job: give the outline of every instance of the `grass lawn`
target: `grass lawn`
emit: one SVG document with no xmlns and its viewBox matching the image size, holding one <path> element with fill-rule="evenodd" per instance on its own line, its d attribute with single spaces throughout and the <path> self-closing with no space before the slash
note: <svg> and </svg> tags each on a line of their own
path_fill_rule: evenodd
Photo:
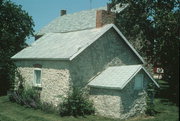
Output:
<svg viewBox="0 0 180 121">
<path fill-rule="evenodd" d="M 13 103 L 9 102 L 7 96 L 2 96 L 4 97 L 0 97 L 0 121 L 120 121 L 117 119 L 112 119 L 96 116 L 78 117 L 79 118 L 71 117 L 61 117 L 55 114 L 51 114 L 45 113 L 39 110 L 35 110 L 27 108 L 26 108 L 15 103 Z M 126 120 L 128 121 L 178 121 L 179 115 L 178 115 L 179 110 L 178 107 L 171 105 L 173 104 L 167 103 L 163 103 L 159 101 L 161 100 L 156 99 L 155 101 L 156 107 L 156 111 L 160 112 L 155 116 L 153 117 L 147 116 L 137 117 Z"/>
</svg>

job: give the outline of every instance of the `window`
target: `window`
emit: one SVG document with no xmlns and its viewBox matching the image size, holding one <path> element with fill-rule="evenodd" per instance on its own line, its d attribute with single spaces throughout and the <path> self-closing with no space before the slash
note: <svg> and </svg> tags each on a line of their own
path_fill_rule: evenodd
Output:
<svg viewBox="0 0 180 121">
<path fill-rule="evenodd" d="M 143 74 L 137 74 L 135 77 L 134 89 L 137 90 L 139 90 L 143 88 Z"/>
<path fill-rule="evenodd" d="M 41 86 L 41 69 L 35 69 L 34 72 L 34 82 L 35 86 Z"/>
</svg>

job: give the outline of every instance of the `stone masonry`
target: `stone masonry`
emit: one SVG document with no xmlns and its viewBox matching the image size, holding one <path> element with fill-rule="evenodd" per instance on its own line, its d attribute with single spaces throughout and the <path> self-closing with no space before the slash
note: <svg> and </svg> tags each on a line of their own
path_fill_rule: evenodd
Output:
<svg viewBox="0 0 180 121">
<path fill-rule="evenodd" d="M 49 61 L 37 61 L 33 60 L 35 61 L 20 61 L 16 62 L 16 64 L 18 67 L 19 72 L 20 72 L 23 77 L 25 81 L 25 87 L 27 88 L 35 86 L 33 84 L 34 75 L 33 77 L 33 75 L 35 67 L 32 66 L 35 64 L 41 64 L 42 66 L 41 70 L 42 72 L 42 80 L 40 95 L 41 100 L 45 102 L 51 103 L 55 106 L 56 106 L 62 101 L 61 98 L 67 95 L 67 93 L 69 90 L 70 85 L 70 81 L 69 66 L 67 62 Z"/>
<path fill-rule="evenodd" d="M 96 110 L 96 114 L 107 117 L 111 117 L 115 118 L 126 119 L 133 116 L 141 114 L 144 114 L 146 109 L 146 99 L 147 95 L 146 90 L 148 81 L 150 81 L 150 79 L 146 76 L 145 75 L 144 80 L 145 80 L 143 86 L 144 84 L 144 89 L 140 90 L 134 90 L 134 79 L 133 79 L 127 84 L 123 90 L 108 89 L 98 88 L 94 88 L 94 87 L 90 89 L 90 98 L 93 102 L 95 106 Z M 138 72 L 141 73 L 143 72 Z"/>
<path fill-rule="evenodd" d="M 42 71 L 42 79 L 41 100 L 46 102 L 51 103 L 56 106 L 61 102 L 62 97 L 66 96 L 69 89 L 72 85 L 80 87 L 86 87 L 87 83 L 94 77 L 101 72 L 110 66 L 132 65 L 137 64 L 141 64 L 141 61 L 139 59 L 117 33 L 113 28 L 109 30 L 102 36 L 71 61 L 47 61 L 27 60 L 17 61 L 16 64 L 18 68 L 25 80 L 25 87 L 33 86 L 33 72 L 35 68 L 34 65 L 42 65 L 41 69 Z M 94 103 L 96 109 L 96 113 L 100 115 L 113 117 L 120 118 L 124 119 L 130 116 L 136 115 L 136 113 L 143 113 L 145 105 L 145 95 L 144 91 L 137 92 L 132 89 L 133 81 L 127 85 L 124 90 L 116 90 L 98 89 L 94 88 L 90 90 L 90 96 Z"/>
</svg>

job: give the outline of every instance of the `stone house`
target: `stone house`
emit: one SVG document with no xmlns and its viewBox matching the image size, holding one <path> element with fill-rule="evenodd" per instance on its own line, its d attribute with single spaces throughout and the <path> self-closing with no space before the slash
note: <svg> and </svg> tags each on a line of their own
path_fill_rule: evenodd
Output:
<svg viewBox="0 0 180 121">
<path fill-rule="evenodd" d="M 143 66 L 144 62 L 143 58 L 137 52 L 114 24 L 115 14 L 105 7 L 79 12 L 72 14 L 66 14 L 65 10 L 61 10 L 61 16 L 57 18 L 41 29 L 36 35 L 36 40 L 33 44 L 19 52 L 12 57 L 21 74 L 25 80 L 25 85 L 27 86 L 39 88 L 41 89 L 40 96 L 42 101 L 53 103 L 55 106 L 63 100 L 59 96 L 66 96 L 71 86 L 84 87 L 89 89 L 90 98 L 94 103 L 96 109 L 96 113 L 99 115 L 118 118 L 122 119 L 142 113 L 144 113 L 146 104 L 146 91 L 148 83 L 152 82 L 159 87 L 159 86 L 146 70 Z M 117 12 L 121 12 L 125 7 L 120 7 Z"/>
</svg>

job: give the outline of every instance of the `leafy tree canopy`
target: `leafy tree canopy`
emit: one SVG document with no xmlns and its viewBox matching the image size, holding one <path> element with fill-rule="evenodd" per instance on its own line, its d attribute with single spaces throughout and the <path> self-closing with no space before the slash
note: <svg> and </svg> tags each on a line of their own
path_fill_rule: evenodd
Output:
<svg viewBox="0 0 180 121">
<path fill-rule="evenodd" d="M 22 6 L 16 4 L 8 0 L 0 0 L 0 72 L 1 70 L 0 77 L 0 95 L 4 94 L 10 87 L 10 82 L 12 81 L 14 70 L 14 66 L 10 58 L 11 57 L 22 49 L 27 45 L 25 42 L 26 38 L 32 35 L 33 35 L 34 30 L 33 29 L 34 23 L 32 19 L 28 14 L 26 11 L 22 10 Z"/>
<path fill-rule="evenodd" d="M 170 87 L 167 91 L 171 100 L 178 102 L 179 96 L 179 44 L 180 40 L 179 36 L 180 24 L 180 14 L 179 5 L 180 5 L 178 0 L 111 0 L 111 4 L 128 4 L 128 7 L 121 13 L 117 15 L 117 24 L 120 29 L 135 47 L 140 53 L 142 55 L 147 59 L 148 63 L 152 63 L 154 66 L 158 66 L 162 67 L 165 71 L 164 78 L 169 83 Z"/>
</svg>

